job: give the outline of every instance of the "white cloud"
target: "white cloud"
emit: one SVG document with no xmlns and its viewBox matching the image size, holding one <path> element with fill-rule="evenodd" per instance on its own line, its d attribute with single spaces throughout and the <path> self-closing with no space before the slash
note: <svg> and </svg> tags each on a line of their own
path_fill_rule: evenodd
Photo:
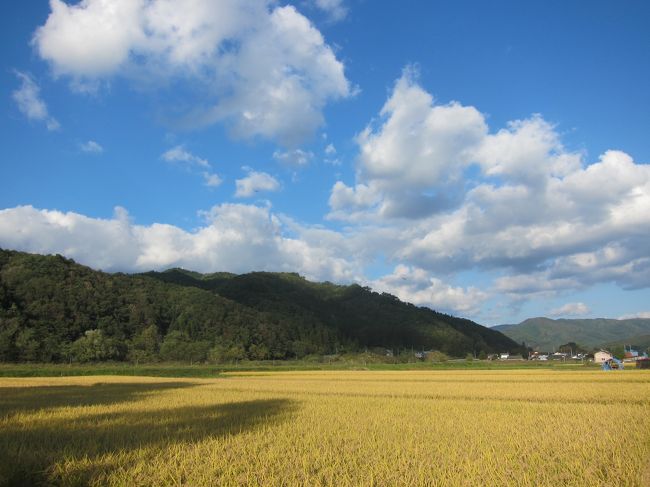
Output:
<svg viewBox="0 0 650 487">
<path fill-rule="evenodd" d="M 178 145 L 168 150 L 160 156 L 167 162 L 179 162 L 186 163 L 191 166 L 195 165 L 200 167 L 209 168 L 210 166 L 209 162 L 205 159 L 199 157 L 187 151 L 182 145 Z"/>
<path fill-rule="evenodd" d="M 603 282 L 615 282 L 625 289 L 650 287 L 650 257 L 645 249 L 650 238 L 650 165 L 635 162 L 629 155 L 619 151 L 607 151 L 596 162 L 588 163 L 583 154 L 566 150 L 556 129 L 539 115 L 509 123 L 505 128 L 490 133 L 485 118 L 477 109 L 456 103 L 437 105 L 432 97 L 419 85 L 408 67 L 396 84 L 380 114 L 378 127 L 370 126 L 358 136 L 359 152 L 355 184 L 337 181 L 330 192 L 328 218 L 348 222 L 348 232 L 368 235 L 367 244 L 392 262 L 438 275 L 476 269 L 497 271 L 492 290 L 518 303 L 532 297 L 550 297 Z"/>
<path fill-rule="evenodd" d="M 299 226 L 293 222 L 285 223 L 267 208 L 238 204 L 221 204 L 204 213 L 205 224 L 190 232 L 172 225 L 155 223 L 147 226 L 133 224 L 125 209 L 117 208 L 113 219 L 97 219 L 71 212 L 66 213 L 53 210 L 41 210 L 28 206 L 0 210 L 0 247 L 40 253 L 59 253 L 86 265 L 109 271 L 143 271 L 178 266 L 203 272 L 228 271 L 237 273 L 262 270 L 299 272 L 311 279 L 349 282 L 361 278 L 360 263 L 347 257 L 353 253 L 341 250 L 342 242 L 326 231 Z M 285 234 L 291 225 L 291 238 Z"/>
<path fill-rule="evenodd" d="M 568 303 L 560 307 L 553 309 L 549 311 L 549 315 L 554 317 L 561 316 L 583 316 L 589 314 L 591 310 L 589 308 L 585 303 L 581 302 L 575 302 L 571 303 Z"/>
<path fill-rule="evenodd" d="M 32 40 L 42 58 L 51 62 L 56 74 L 67 74 L 77 77 L 95 77 L 112 73 L 129 58 L 132 47 L 142 36 L 138 23 L 142 14 L 143 2 L 128 0 L 83 0 L 75 5 L 69 5 L 60 0 L 50 0 L 51 12 L 45 24 L 37 29 Z"/>
<path fill-rule="evenodd" d="M 104 149 L 100 144 L 93 140 L 89 140 L 85 142 L 80 144 L 79 147 L 81 151 L 89 153 L 97 153 L 95 154 L 101 153 L 105 150 Z"/>
<path fill-rule="evenodd" d="M 485 175 L 505 177 L 513 183 L 522 183 L 533 187 L 541 183 L 545 183 L 550 176 L 563 177 L 581 168 L 581 159 L 579 154 L 566 153 L 560 142 L 559 137 L 554 128 L 539 115 L 533 115 L 530 119 L 513 121 L 508 123 L 508 128 L 500 130 L 495 134 L 487 135 L 481 142 L 473 156 L 483 168 Z"/>
<path fill-rule="evenodd" d="M 382 200 L 382 194 L 375 185 L 358 184 L 354 187 L 350 187 L 346 185 L 341 181 L 337 181 L 333 187 L 329 199 L 329 205 L 332 210 L 328 216 L 331 219 L 343 219 L 351 221 L 357 220 L 359 221 L 368 220 L 368 211 L 376 207 Z"/>
<path fill-rule="evenodd" d="M 650 311 L 640 311 L 642 312 L 638 312 L 624 315 L 619 317 L 618 319 L 622 320 L 627 319 L 633 319 L 637 318 L 646 319 L 650 319 Z"/>
<path fill-rule="evenodd" d="M 388 189 L 443 188 L 456 180 L 460 171 L 471 159 L 471 148 L 484 138 L 487 128 L 482 114 L 472 107 L 465 107 L 455 102 L 445 105 L 435 105 L 432 96 L 422 89 L 415 81 L 412 69 L 406 69 L 402 77 L 397 81 L 392 94 L 380 112 L 385 121 L 377 131 L 368 126 L 358 137 L 360 149 L 360 172 L 363 177 L 379 181 Z"/>
<path fill-rule="evenodd" d="M 499 293 L 506 296 L 513 301 L 522 301 L 533 297 L 548 298 L 557 296 L 560 293 L 573 289 L 579 289 L 583 287 L 579 279 L 572 276 L 561 278 L 552 278 L 547 271 L 530 273 L 509 275 L 497 278 L 494 283 L 494 290 Z"/>
<path fill-rule="evenodd" d="M 455 102 L 444 105 L 435 104 L 433 97 L 417 84 L 414 68 L 408 67 L 395 85 L 391 95 L 380 112 L 382 119 L 381 126 L 375 129 L 370 125 L 356 137 L 360 150 L 357 172 L 357 182 L 364 186 L 372 186 L 382 194 L 382 203 L 375 209 L 379 215 L 386 218 L 404 217 L 417 218 L 443 211 L 456 204 L 458 195 L 462 195 L 462 173 L 471 161 L 475 150 L 488 133 L 483 115 L 473 107 L 467 107 Z"/>
<path fill-rule="evenodd" d="M 49 114 L 47 106 L 40 96 L 40 88 L 36 83 L 28 74 L 17 71 L 14 72 L 21 82 L 21 87 L 12 92 L 12 97 L 19 109 L 28 119 L 44 122 L 48 130 L 52 131 L 60 129 L 60 123 Z"/>
<path fill-rule="evenodd" d="M 244 178 L 236 180 L 236 189 L 235 196 L 240 198 L 245 197 L 250 197 L 259 192 L 269 192 L 278 191 L 280 188 L 280 183 L 273 177 L 267 173 L 248 170 L 248 175 Z"/>
<path fill-rule="evenodd" d="M 397 265 L 392 274 L 384 276 L 377 280 L 371 281 L 371 285 L 374 289 L 395 295 L 404 301 L 418 305 L 427 306 L 439 310 L 467 316 L 476 314 L 479 310 L 481 305 L 488 297 L 486 293 L 474 287 L 464 288 L 451 286 L 432 276 L 425 270 L 402 265 Z"/>
<path fill-rule="evenodd" d="M 589 271 L 589 262 L 599 262 L 599 267 L 617 265 L 646 257 L 638 254 L 637 244 L 650 235 L 650 166 L 634 163 L 625 153 L 610 151 L 603 155 L 599 162 L 577 170 L 564 178 L 546 177 L 544 184 L 526 185 L 517 183 L 498 186 L 483 183 L 468 192 L 460 209 L 422 224 L 423 228 L 428 227 L 425 235 L 412 241 L 404 250 L 403 256 L 427 262 L 429 266 L 452 265 L 464 267 L 479 266 L 493 267 L 508 266 L 523 269 L 544 265 L 560 274 L 563 267 Z M 580 255 L 592 255 L 591 260 L 586 259 Z"/>
<path fill-rule="evenodd" d="M 346 17 L 348 13 L 348 9 L 345 5 L 344 0 L 312 0 L 312 3 L 319 9 L 323 11 L 328 14 L 329 18 L 333 21 L 338 21 L 342 20 Z"/>
<path fill-rule="evenodd" d="M 186 125 L 194 126 L 222 122 L 228 122 L 235 135 L 248 138 L 258 136 L 275 140 L 288 147 L 295 147 L 312 135 L 323 122 L 322 110 L 327 101 L 350 96 L 352 92 L 342 64 L 314 26 L 292 6 L 279 6 L 269 0 L 194 0 L 180 3 L 170 0 L 84 0 L 71 6 L 59 0 L 52 0 L 50 14 L 45 24 L 36 30 L 32 41 L 40 56 L 51 64 L 55 75 L 69 77 L 77 88 L 92 87 L 115 76 L 124 76 L 142 84 L 144 79 L 153 85 L 163 80 L 182 80 L 201 93 L 202 103 L 190 110 L 183 119 Z"/>
<path fill-rule="evenodd" d="M 324 151 L 325 155 L 324 162 L 334 166 L 338 166 L 342 164 L 342 162 L 337 156 L 337 151 L 334 145 L 331 143 L 326 146 Z"/>
<path fill-rule="evenodd" d="M 202 175 L 205 186 L 214 188 L 220 185 L 223 181 L 221 177 L 216 173 L 212 171 L 212 167 L 208 160 L 197 156 L 185 149 L 183 145 L 178 145 L 162 153 L 161 158 L 166 161 L 169 162 L 182 164 L 194 173 L 198 168 L 203 169 L 200 173 Z"/>
<path fill-rule="evenodd" d="M 311 152 L 300 149 L 294 149 L 287 151 L 275 151 L 273 155 L 274 159 L 288 166 L 296 168 L 301 167 L 307 166 L 315 155 Z"/>
<path fill-rule="evenodd" d="M 222 182 L 222 180 L 218 175 L 218 174 L 208 172 L 204 172 L 202 173 L 204 180 L 204 184 L 209 187 L 215 187 L 219 186 Z"/>
<path fill-rule="evenodd" d="M 75 213 L 64 213 L 56 211 L 37 210 L 30 206 L 21 206 L 15 208 L 0 210 L 0 247 L 39 253 L 58 253 L 78 259 L 82 263 L 106 270 L 130 268 L 137 258 L 137 250 L 130 245 L 135 237 L 126 211 L 117 206 L 114 217 L 109 220 L 89 218 Z"/>
</svg>

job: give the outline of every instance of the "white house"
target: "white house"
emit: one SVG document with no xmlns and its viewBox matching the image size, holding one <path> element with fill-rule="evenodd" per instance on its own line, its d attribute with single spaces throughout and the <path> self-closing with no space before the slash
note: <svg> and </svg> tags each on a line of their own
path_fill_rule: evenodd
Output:
<svg viewBox="0 0 650 487">
<path fill-rule="evenodd" d="M 594 356 L 594 362 L 597 364 L 601 364 L 613 358 L 612 354 L 604 350 L 595 353 Z"/>
</svg>

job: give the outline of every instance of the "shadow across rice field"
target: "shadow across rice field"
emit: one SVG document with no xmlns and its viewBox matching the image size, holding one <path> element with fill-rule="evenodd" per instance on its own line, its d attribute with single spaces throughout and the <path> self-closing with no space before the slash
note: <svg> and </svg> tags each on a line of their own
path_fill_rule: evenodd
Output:
<svg viewBox="0 0 650 487">
<path fill-rule="evenodd" d="M 166 407 L 164 401 L 157 408 L 112 407 L 166 390 L 191 387 L 192 383 L 174 383 L 146 384 L 131 383 L 87 386 L 61 386 L 1 389 L 0 410 L 6 423 L 0 429 L 0 486 L 59 484 L 52 466 L 67 459 L 88 458 L 87 467 L 79 470 L 75 478 L 65 477 L 65 484 L 84 485 L 110 472 L 114 467 L 111 463 L 112 454 L 123 454 L 150 447 L 157 449 L 178 443 L 189 444 L 206 439 L 238 434 L 277 421 L 281 414 L 292 411 L 291 401 L 283 399 L 251 400 L 210 405 Z M 71 414 L 49 414 L 53 408 L 74 408 Z M 100 405 L 111 407 L 86 407 Z"/>
<path fill-rule="evenodd" d="M 106 383 L 98 382 L 91 385 L 67 385 L 63 386 L 55 385 L 24 387 L 0 387 L 0 417 L 7 416 L 17 412 L 23 413 L 33 411 L 64 407 L 79 407 L 100 405 L 117 404 L 137 400 L 162 391 L 194 387 L 193 382 L 177 382 L 145 383 L 134 382 L 130 383 Z"/>
</svg>

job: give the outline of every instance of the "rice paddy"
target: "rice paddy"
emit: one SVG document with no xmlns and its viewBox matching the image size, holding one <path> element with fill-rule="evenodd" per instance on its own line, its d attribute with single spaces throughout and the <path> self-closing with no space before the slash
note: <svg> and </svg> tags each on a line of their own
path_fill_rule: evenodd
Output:
<svg viewBox="0 0 650 487">
<path fill-rule="evenodd" d="M 650 371 L 627 371 L 616 373 L 541 370 L 487 371 L 342 371 L 227 374 L 215 379 L 187 379 L 120 377 L 0 378 L 0 483 L 4 485 L 332 485 L 432 485 L 595 485 L 650 486 Z"/>
</svg>

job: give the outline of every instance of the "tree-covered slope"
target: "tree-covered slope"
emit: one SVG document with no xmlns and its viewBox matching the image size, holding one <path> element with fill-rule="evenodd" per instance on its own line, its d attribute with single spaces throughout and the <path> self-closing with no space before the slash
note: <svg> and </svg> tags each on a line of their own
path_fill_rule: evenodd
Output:
<svg viewBox="0 0 650 487">
<path fill-rule="evenodd" d="M 606 319 L 552 319 L 540 317 L 528 319 L 517 325 L 504 325 L 492 327 L 518 342 L 525 342 L 528 346 L 548 351 L 552 350 L 562 344 L 574 342 L 585 347 L 597 347 L 610 343 L 627 343 L 634 337 L 650 334 L 650 319 L 628 319 L 624 320 Z"/>
<path fill-rule="evenodd" d="M 341 286 L 330 283 L 316 283 L 308 281 L 294 273 L 280 273 L 256 272 L 242 275 L 222 274 L 199 275 L 178 269 L 174 269 L 161 273 L 151 272 L 146 275 L 166 282 L 212 290 L 222 296 L 255 309 L 307 324 L 321 323 L 362 347 L 372 347 L 436 349 L 455 355 L 471 352 L 507 350 L 516 350 L 518 345 L 500 333 L 465 319 L 457 318 L 402 302 L 394 296 L 384 293 L 380 294 L 358 285 Z"/>
<path fill-rule="evenodd" d="M 517 351 L 518 345 L 503 335 L 474 323 L 403 303 L 393 296 L 376 293 L 356 285 L 340 286 L 329 283 L 312 283 L 295 274 L 275 273 L 256 273 L 236 275 L 226 273 L 202 274 L 177 269 L 133 275 L 102 273 L 59 256 L 41 256 L 0 249 L 0 361 L 124 360 L 226 360 L 300 357 L 312 353 L 324 354 L 344 350 L 352 351 L 370 347 L 433 349 L 460 356 L 470 352 Z"/>
<path fill-rule="evenodd" d="M 637 351 L 641 352 L 650 351 L 650 334 L 627 337 L 623 340 L 614 341 L 602 344 L 603 348 L 614 350 L 623 348 L 628 346 Z"/>
</svg>

